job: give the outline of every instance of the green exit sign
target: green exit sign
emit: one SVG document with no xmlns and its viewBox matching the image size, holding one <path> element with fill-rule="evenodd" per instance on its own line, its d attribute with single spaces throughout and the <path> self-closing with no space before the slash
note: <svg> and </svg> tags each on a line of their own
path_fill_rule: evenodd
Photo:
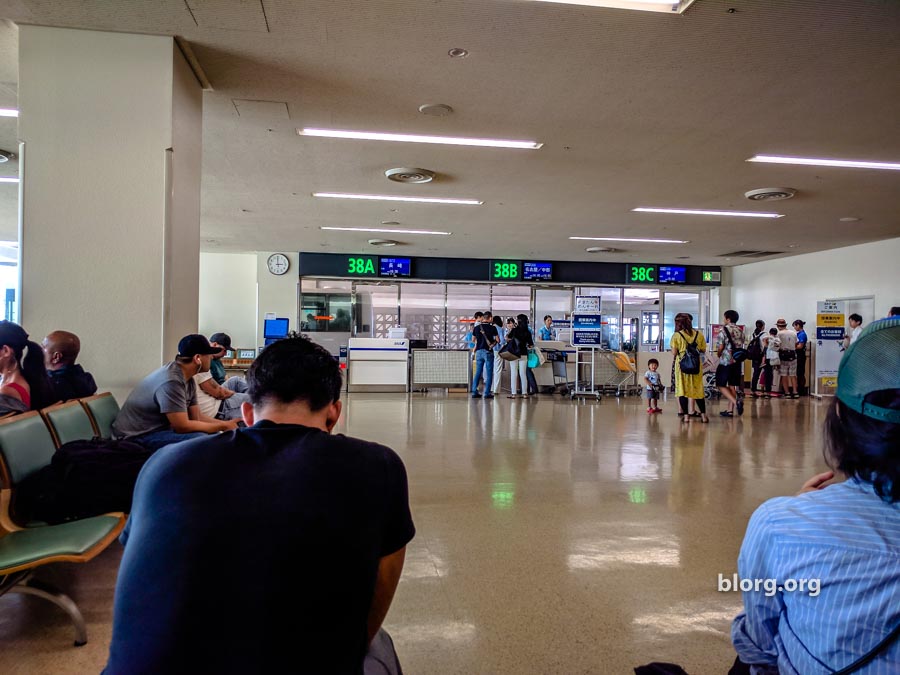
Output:
<svg viewBox="0 0 900 675">
<path fill-rule="evenodd" d="M 521 261 L 490 260 L 490 281 L 517 281 L 521 280 L 522 274 L 522 265 Z"/>
<path fill-rule="evenodd" d="M 654 284 L 658 283 L 657 270 L 657 265 L 635 264 L 626 264 L 626 283 L 637 284 L 645 283 Z"/>
<path fill-rule="evenodd" d="M 377 258 L 372 256 L 348 256 L 347 261 L 346 274 L 350 276 L 377 276 L 378 266 Z"/>
</svg>

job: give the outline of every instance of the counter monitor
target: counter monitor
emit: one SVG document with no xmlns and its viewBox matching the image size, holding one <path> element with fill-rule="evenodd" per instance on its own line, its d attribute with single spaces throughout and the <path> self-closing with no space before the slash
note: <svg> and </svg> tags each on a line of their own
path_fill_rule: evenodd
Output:
<svg viewBox="0 0 900 675">
<path fill-rule="evenodd" d="M 391 258 L 381 257 L 379 272 L 380 276 L 395 277 L 411 277 L 411 258 Z"/>
<path fill-rule="evenodd" d="M 663 284 L 686 284 L 686 266 L 660 266 L 658 273 L 658 283 Z"/>
<path fill-rule="evenodd" d="M 548 281 L 552 280 L 552 264 L 540 262 L 523 262 L 523 275 L 522 277 L 524 281 Z"/>
</svg>

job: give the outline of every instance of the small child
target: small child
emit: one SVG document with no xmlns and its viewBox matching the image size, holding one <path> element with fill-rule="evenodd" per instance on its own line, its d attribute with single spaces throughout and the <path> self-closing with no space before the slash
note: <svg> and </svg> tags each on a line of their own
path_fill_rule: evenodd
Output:
<svg viewBox="0 0 900 675">
<path fill-rule="evenodd" d="M 650 405 L 647 410 L 648 414 L 659 413 L 663 411 L 658 407 L 659 394 L 663 389 L 660 376 L 657 371 L 660 364 L 656 358 L 648 360 L 648 366 L 649 370 L 645 373 L 644 378 L 646 389 L 646 397 Z"/>
</svg>

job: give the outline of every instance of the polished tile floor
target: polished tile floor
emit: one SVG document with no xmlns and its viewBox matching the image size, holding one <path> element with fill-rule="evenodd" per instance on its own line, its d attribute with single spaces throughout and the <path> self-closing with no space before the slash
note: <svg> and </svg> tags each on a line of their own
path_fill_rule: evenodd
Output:
<svg viewBox="0 0 900 675">
<path fill-rule="evenodd" d="M 600 404 L 544 396 L 529 400 L 473 401 L 461 395 L 350 395 L 339 431 L 385 443 L 400 452 L 409 472 L 411 501 L 418 534 L 409 547 L 404 575 L 386 623 L 408 674 L 495 673 L 631 673 L 633 666 L 655 660 L 680 662 L 691 675 L 725 672 L 733 659 L 729 636 L 730 620 L 740 606 L 739 594 L 716 592 L 717 574 L 733 575 L 745 523 L 756 506 L 768 497 L 793 493 L 810 474 L 823 469 L 821 431 L 826 405 L 813 401 L 750 401 L 743 419 L 719 419 L 719 404 L 713 404 L 711 424 L 679 423 L 674 401 L 664 402 L 665 413 L 649 417 L 639 398 L 606 399 Z M 73 594 L 89 622 L 89 645 L 73 649 L 71 627 L 60 611 L 36 598 L 14 595 L 0 598 L 0 674 L 97 673 L 104 664 L 110 635 L 111 603 L 120 549 L 118 544 L 87 566 L 60 565 L 43 573 Z"/>
</svg>

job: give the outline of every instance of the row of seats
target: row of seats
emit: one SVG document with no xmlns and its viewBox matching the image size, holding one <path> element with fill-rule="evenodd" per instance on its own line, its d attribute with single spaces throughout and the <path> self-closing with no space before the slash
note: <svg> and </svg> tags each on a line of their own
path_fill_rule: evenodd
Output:
<svg viewBox="0 0 900 675">
<path fill-rule="evenodd" d="M 86 625 L 77 605 L 65 594 L 32 576 L 36 568 L 54 562 L 87 562 L 107 548 L 118 536 L 125 524 L 125 514 L 113 513 L 55 525 L 17 522 L 12 510 L 15 487 L 26 478 L 49 464 L 57 448 L 67 442 L 97 437 L 110 439 L 112 423 L 120 408 L 110 392 L 55 405 L 39 411 L 33 411 L 0 419 L 0 596 L 8 592 L 24 593 L 44 598 L 56 604 L 70 615 L 76 630 L 75 646 L 87 643 Z"/>
</svg>

